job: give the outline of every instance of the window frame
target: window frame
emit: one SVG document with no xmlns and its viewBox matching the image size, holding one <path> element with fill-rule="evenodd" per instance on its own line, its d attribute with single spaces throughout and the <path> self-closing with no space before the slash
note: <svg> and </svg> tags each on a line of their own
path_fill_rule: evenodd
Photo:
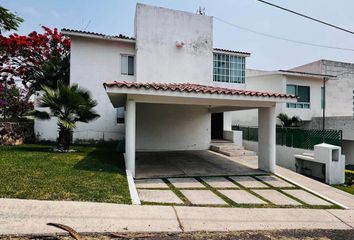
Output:
<svg viewBox="0 0 354 240">
<path fill-rule="evenodd" d="M 131 54 L 120 54 L 121 58 L 120 57 L 121 69 L 121 75 L 126 76 L 134 76 L 135 74 L 135 55 Z M 133 58 L 132 74 L 130 74 L 129 63 L 129 58 Z M 126 59 L 126 61 L 124 64 L 123 59 Z M 123 69 L 127 71 L 125 71 L 123 73 Z M 126 69 L 123 68 L 127 67 L 126 68 Z"/>
<path fill-rule="evenodd" d="M 300 99 L 296 100 L 299 102 L 293 103 L 288 103 L 286 104 L 287 108 L 292 108 L 307 109 L 311 109 L 311 87 L 309 86 L 293 84 L 286 84 L 286 90 L 287 94 L 294 94 L 288 92 L 288 87 L 295 87 L 295 95 L 298 96 L 298 88 L 300 87 L 304 87 L 308 89 L 308 97 L 309 101 L 307 102 L 302 102 L 298 100 Z"/>
<path fill-rule="evenodd" d="M 244 84 L 245 80 L 246 58 L 243 56 L 219 53 L 213 53 L 213 81 L 216 82 L 220 82 L 233 83 Z"/>
</svg>

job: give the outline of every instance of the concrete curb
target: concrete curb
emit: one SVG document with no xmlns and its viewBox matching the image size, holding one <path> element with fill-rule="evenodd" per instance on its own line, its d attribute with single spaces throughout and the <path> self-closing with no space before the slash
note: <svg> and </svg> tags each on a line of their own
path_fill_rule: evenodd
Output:
<svg viewBox="0 0 354 240">
<path fill-rule="evenodd" d="M 134 205 L 141 205 L 141 202 L 137 192 L 134 180 L 132 175 L 130 171 L 128 170 L 126 170 L 126 174 L 128 183 L 129 190 L 133 206 Z"/>
</svg>

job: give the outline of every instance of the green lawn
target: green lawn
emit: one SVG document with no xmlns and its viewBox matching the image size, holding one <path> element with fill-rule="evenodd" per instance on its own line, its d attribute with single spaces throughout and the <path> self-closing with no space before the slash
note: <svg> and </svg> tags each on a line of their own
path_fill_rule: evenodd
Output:
<svg viewBox="0 0 354 240">
<path fill-rule="evenodd" d="M 72 146 L 79 152 L 71 153 L 55 153 L 50 151 L 54 146 L 48 145 L 30 144 L 32 145 L 10 146 L 0 146 L 0 197 L 5 198 L 39 199 L 44 200 L 65 200 L 90 201 L 120 203 L 130 203 L 130 197 L 125 174 L 124 160 L 122 155 L 114 151 L 114 147 L 110 146 Z"/>
<path fill-rule="evenodd" d="M 341 190 L 349 193 L 354 195 L 354 186 L 342 185 L 336 185 L 335 187 Z"/>
</svg>

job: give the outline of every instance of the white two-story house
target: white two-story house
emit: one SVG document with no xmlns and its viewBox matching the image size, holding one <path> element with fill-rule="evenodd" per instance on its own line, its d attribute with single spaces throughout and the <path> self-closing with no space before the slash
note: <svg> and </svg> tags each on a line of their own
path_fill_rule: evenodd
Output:
<svg viewBox="0 0 354 240">
<path fill-rule="evenodd" d="M 231 111 L 257 108 L 260 118 L 260 127 L 259 168 L 268 171 L 274 171 L 275 163 L 275 104 L 282 102 L 296 102 L 296 97 L 292 95 L 245 90 L 245 71 L 246 59 L 250 53 L 213 48 L 213 17 L 141 4 L 137 4 L 136 8 L 134 28 L 134 37 L 118 36 L 111 36 L 95 33 L 65 29 L 61 32 L 71 38 L 71 58 L 70 81 L 90 90 L 99 105 L 95 108 L 101 117 L 93 122 L 79 124 L 74 133 L 74 141 L 114 141 L 125 138 L 126 147 L 125 151 L 126 167 L 134 176 L 135 172 L 135 151 L 149 151 L 204 150 L 209 149 L 211 139 L 222 139 L 224 130 L 231 130 Z M 55 140 L 57 136 L 56 120 L 35 122 L 35 129 L 38 139 Z"/>
<path fill-rule="evenodd" d="M 300 117 L 304 122 L 304 127 L 314 129 L 329 129 L 342 130 L 342 148 L 343 152 L 346 156 L 346 164 L 354 164 L 354 64 L 325 60 L 321 60 L 310 63 L 287 70 L 270 71 L 266 71 L 250 69 L 246 69 L 246 89 L 250 89 L 262 91 L 280 92 L 290 94 L 294 94 L 299 97 L 296 103 L 278 103 L 276 109 L 276 114 L 282 113 L 286 113 L 289 117 L 296 116 Z M 257 126 L 258 122 L 257 112 L 253 110 L 242 111 L 234 112 L 232 118 L 233 125 L 248 126 Z M 325 115 L 325 121 L 322 120 Z"/>
</svg>

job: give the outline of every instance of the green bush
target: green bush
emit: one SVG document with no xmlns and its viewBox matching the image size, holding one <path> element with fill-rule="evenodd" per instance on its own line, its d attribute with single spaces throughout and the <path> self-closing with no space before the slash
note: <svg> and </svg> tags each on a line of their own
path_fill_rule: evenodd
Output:
<svg viewBox="0 0 354 240">
<path fill-rule="evenodd" d="M 352 170 L 345 170 L 345 183 L 350 186 L 353 184 L 354 176 L 354 171 Z"/>
</svg>

